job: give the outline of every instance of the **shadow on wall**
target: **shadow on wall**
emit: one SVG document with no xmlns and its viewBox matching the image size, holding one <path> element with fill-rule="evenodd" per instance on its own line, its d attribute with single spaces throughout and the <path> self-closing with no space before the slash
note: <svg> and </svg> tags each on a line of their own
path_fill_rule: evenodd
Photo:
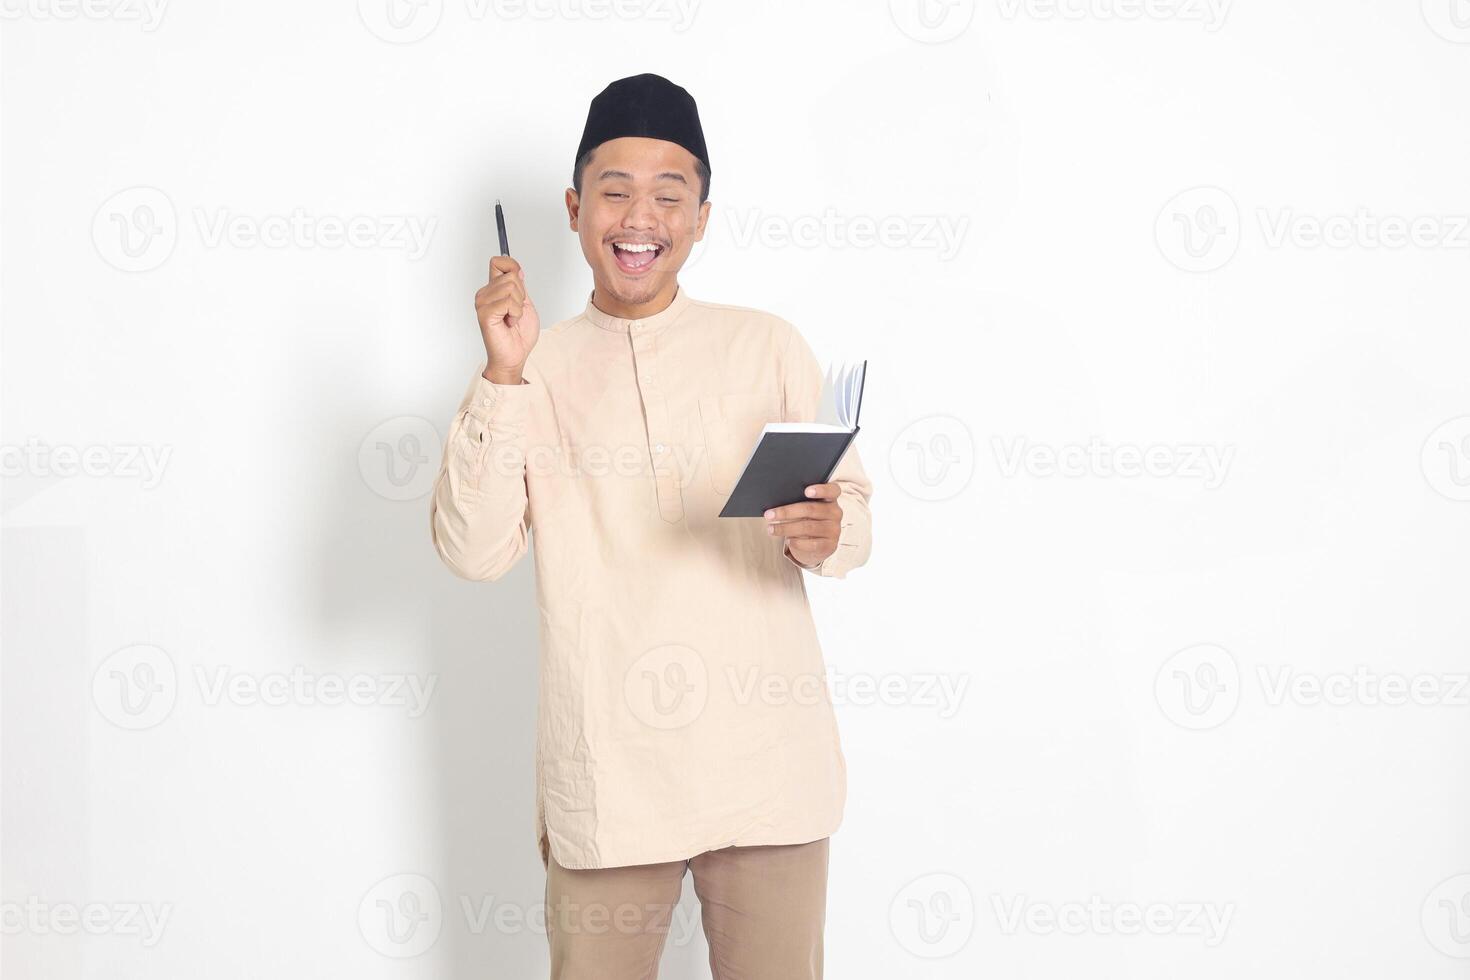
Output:
<svg viewBox="0 0 1470 980">
<path fill-rule="evenodd" d="M 450 968 L 442 975 L 460 980 L 489 976 L 546 977 L 549 964 L 542 911 L 545 875 L 535 843 L 534 752 L 540 645 L 532 553 L 496 583 L 461 581 L 441 563 L 430 540 L 428 492 L 440 460 L 420 452 L 416 463 L 433 471 L 415 475 L 405 469 L 416 461 L 387 453 L 382 463 L 398 466 L 393 487 L 370 486 L 359 466 L 358 451 L 366 435 L 388 418 L 418 415 L 430 420 L 441 439 L 446 433 L 455 407 L 477 366 L 472 355 L 444 369 L 451 382 L 424 407 L 374 399 L 372 386 L 348 382 L 331 390 L 314 434 L 333 469 L 330 491 L 318 501 L 309 526 L 319 528 L 315 566 L 308 573 L 322 630 L 337 637 L 368 631 L 406 637 L 413 647 L 402 652 L 405 669 L 438 676 L 428 712 L 403 724 L 433 727 L 432 773 L 412 786 L 431 786 L 438 797 L 428 805 L 402 799 L 405 787 L 386 779 L 380 790 L 385 812 L 436 810 L 439 842 L 404 841 L 400 867 L 364 870 L 363 891 L 381 878 L 398 873 L 421 874 L 436 887 L 442 913 L 439 935 L 424 953 Z M 501 186 L 497 193 L 516 204 L 510 236 L 513 253 L 525 263 L 546 327 L 582 308 L 591 284 L 559 196 L 531 207 L 531 189 Z M 661 976 L 682 980 L 709 976 L 706 945 L 697 925 L 699 905 L 687 887 L 665 951 Z M 466 211 L 479 217 L 474 233 L 453 244 L 447 268 L 484 270 L 496 248 L 492 196 Z M 432 327 L 438 348 L 479 352 L 470 300 L 483 279 L 465 277 L 462 321 Z M 320 391 L 323 374 L 340 374 L 340 363 L 299 366 Z M 437 867 L 414 867 L 424 853 L 441 855 Z M 442 336 L 460 329 L 466 340 Z M 392 329 L 379 323 L 369 333 Z"/>
</svg>

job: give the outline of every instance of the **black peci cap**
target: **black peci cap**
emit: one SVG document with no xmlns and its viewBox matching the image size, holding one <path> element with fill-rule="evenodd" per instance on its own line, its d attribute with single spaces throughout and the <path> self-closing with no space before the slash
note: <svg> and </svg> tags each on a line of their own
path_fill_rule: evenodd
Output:
<svg viewBox="0 0 1470 980">
<path fill-rule="evenodd" d="M 710 169 L 709 158 L 695 101 L 685 89 L 656 74 L 646 73 L 617 80 L 610 84 L 592 100 L 582 138 L 576 153 L 576 162 L 601 143 L 624 137 L 644 137 L 668 141 L 682 146 Z"/>
</svg>

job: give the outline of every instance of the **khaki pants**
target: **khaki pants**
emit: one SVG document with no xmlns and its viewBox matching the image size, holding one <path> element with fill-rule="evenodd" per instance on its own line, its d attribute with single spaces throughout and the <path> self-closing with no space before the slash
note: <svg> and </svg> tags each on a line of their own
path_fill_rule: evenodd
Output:
<svg viewBox="0 0 1470 980">
<path fill-rule="evenodd" d="M 547 921 L 552 980 L 654 980 L 686 869 L 692 869 L 714 980 L 820 980 L 823 973 L 823 935 L 829 851 L 829 838 L 803 844 L 721 848 L 675 862 L 591 870 L 568 870 L 550 859 L 546 887 Z"/>
</svg>

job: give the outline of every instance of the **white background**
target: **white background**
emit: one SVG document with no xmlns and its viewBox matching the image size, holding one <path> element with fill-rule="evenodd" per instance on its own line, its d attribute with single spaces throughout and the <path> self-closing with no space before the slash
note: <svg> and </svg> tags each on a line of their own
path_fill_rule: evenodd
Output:
<svg viewBox="0 0 1470 980">
<path fill-rule="evenodd" d="M 1466 540 L 1470 527 L 1470 338 L 1467 321 L 1470 6 L 1462 0 L 1065 0 L 903 0 L 821 4 L 427 0 L 390 22 L 388 0 L 287 3 L 3 0 L 4 864 L 5 977 L 544 977 L 545 935 L 531 922 L 545 880 L 533 840 L 535 612 L 531 561 L 494 586 L 455 580 L 431 551 L 425 494 L 444 430 L 479 355 L 470 302 L 495 244 L 491 201 L 506 201 L 513 247 L 548 323 L 579 311 L 591 282 L 560 203 L 589 99 L 612 79 L 648 69 L 687 86 L 699 101 L 714 166 L 711 232 L 682 279 L 696 297 L 768 309 L 795 322 L 822 357 L 872 360 L 860 450 L 874 480 L 874 557 L 845 581 L 810 581 L 850 766 L 850 804 L 831 851 L 828 977 L 1461 977 L 1470 951 Z M 708 976 L 689 887 L 662 975 Z M 320 704 L 321 684 L 357 678 L 369 703 Z M 393 684 L 435 685 L 418 708 Z M 330 236 L 360 218 L 356 244 Z"/>
</svg>

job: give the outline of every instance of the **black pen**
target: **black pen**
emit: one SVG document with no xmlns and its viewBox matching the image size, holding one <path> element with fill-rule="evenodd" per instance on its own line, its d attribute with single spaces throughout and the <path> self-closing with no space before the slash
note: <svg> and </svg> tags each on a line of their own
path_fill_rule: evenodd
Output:
<svg viewBox="0 0 1470 980">
<path fill-rule="evenodd" d="M 495 205 L 495 213 L 497 229 L 498 233 L 500 254 L 506 256 L 510 255 L 507 235 L 503 211 L 499 200 L 497 199 Z"/>
</svg>

